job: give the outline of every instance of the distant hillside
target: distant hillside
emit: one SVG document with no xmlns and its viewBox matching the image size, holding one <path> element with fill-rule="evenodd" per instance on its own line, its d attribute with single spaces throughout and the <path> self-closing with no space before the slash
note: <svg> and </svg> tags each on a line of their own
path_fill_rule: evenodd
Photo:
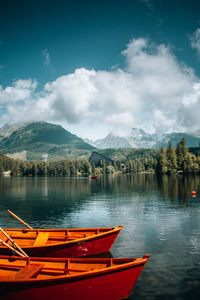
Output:
<svg viewBox="0 0 200 300">
<path fill-rule="evenodd" d="M 18 126 L 14 127 L 14 126 L 11 127 L 7 125 L 1 128 L 0 151 L 4 153 L 9 154 L 18 152 L 27 151 L 27 155 L 30 159 L 30 152 L 34 160 L 34 153 L 36 154 L 36 158 L 39 158 L 42 154 L 46 153 L 53 157 L 59 156 L 57 158 L 66 157 L 70 152 L 85 151 L 90 151 L 95 148 L 85 142 L 80 138 L 66 130 L 62 126 L 48 123 L 46 122 L 33 122 Z"/>
<path fill-rule="evenodd" d="M 1 129 L 0 127 L 0 141 L 4 138 L 9 136 L 15 131 L 23 125 L 21 124 L 13 124 L 11 125 L 6 123 Z"/>
<path fill-rule="evenodd" d="M 158 149 L 162 146 L 167 147 L 170 139 L 175 147 L 182 137 L 186 137 L 186 146 L 191 147 L 198 147 L 200 140 L 200 132 L 190 133 L 174 133 L 158 135 L 159 134 L 150 134 L 141 129 L 133 128 L 124 133 L 123 131 L 123 135 L 118 135 L 115 133 L 109 133 L 105 138 L 94 141 L 87 140 L 87 142 L 99 149 L 107 149 L 114 148 L 112 149 L 129 148 L 134 148 Z"/>
<path fill-rule="evenodd" d="M 196 147 L 199 145 L 200 141 L 200 136 L 199 136 L 195 133 L 170 133 L 172 134 L 167 134 L 163 136 L 163 139 L 156 144 L 156 147 L 159 148 L 162 146 L 167 147 L 170 140 L 172 143 L 174 147 L 175 145 L 175 148 L 177 144 L 184 136 L 186 140 L 186 146 L 189 147 Z"/>
<path fill-rule="evenodd" d="M 123 148 L 131 148 L 131 144 L 130 143 L 126 137 L 123 137 L 117 136 L 111 133 L 110 133 L 103 139 L 96 140 L 94 144 L 97 148 L 101 149 L 114 148 L 112 149 Z"/>
<path fill-rule="evenodd" d="M 123 149 L 125 148 L 122 148 L 118 149 L 104 149 L 98 150 L 99 153 L 106 156 L 113 160 L 118 160 L 125 161 L 139 159 L 153 158 L 157 158 L 157 155 L 159 150 L 157 149 L 143 149 L 129 148 Z"/>
</svg>

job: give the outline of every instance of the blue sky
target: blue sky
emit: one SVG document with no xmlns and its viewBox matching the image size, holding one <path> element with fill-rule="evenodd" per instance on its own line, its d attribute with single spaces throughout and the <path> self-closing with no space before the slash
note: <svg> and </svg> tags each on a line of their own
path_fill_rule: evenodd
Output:
<svg viewBox="0 0 200 300">
<path fill-rule="evenodd" d="M 186 1 L 153 0 L 61 1 L 34 1 L 5 1 L 1 3 L 0 22 L 0 119 L 1 126 L 6 122 L 39 121 L 44 120 L 62 125 L 70 131 L 82 137 L 97 138 L 105 136 L 108 132 L 113 131 L 123 132 L 129 128 L 134 127 L 142 128 L 150 132 L 193 131 L 200 129 L 200 123 L 198 113 L 200 105 L 200 2 L 196 0 Z"/>
</svg>

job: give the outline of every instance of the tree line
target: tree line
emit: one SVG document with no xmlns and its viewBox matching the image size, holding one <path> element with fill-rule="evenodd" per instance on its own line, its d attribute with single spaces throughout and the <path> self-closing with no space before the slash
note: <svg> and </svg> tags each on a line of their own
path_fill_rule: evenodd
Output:
<svg viewBox="0 0 200 300">
<path fill-rule="evenodd" d="M 10 159 L 5 156 L 0 155 L 0 175 L 3 175 L 3 172 L 9 170 L 11 171 L 11 175 L 18 176 L 41 176 L 45 175 L 52 176 L 67 176 L 84 175 L 88 176 L 92 175 L 109 174 L 113 174 L 117 172 L 124 173 L 133 173 L 149 171 L 153 172 L 156 164 L 156 160 L 152 158 L 147 158 L 143 160 L 139 159 L 124 162 L 118 161 L 114 161 L 113 163 L 109 164 L 104 161 L 100 161 L 98 165 L 94 166 L 89 161 L 85 159 L 81 160 L 73 160 L 65 159 L 58 161 L 50 161 L 46 162 L 38 161 L 25 161 Z"/>
<path fill-rule="evenodd" d="M 67 176 L 84 175 L 88 176 L 92 175 L 109 174 L 121 173 L 124 174 L 132 174 L 144 172 L 154 172 L 160 174 L 169 174 L 182 172 L 185 173 L 200 173 L 200 156 L 194 154 L 189 151 L 185 144 L 185 138 L 182 138 L 175 148 L 170 141 L 167 150 L 162 146 L 155 158 L 155 155 L 146 157 L 122 160 L 115 160 L 109 164 L 104 161 L 100 161 L 96 166 L 93 165 L 86 159 L 73 160 L 65 159 L 58 161 L 50 161 L 46 162 L 40 161 L 25 161 L 12 159 L 0 153 L 0 175 L 2 175 L 4 171 L 11 170 L 11 175 L 18 176 L 35 176 L 37 175 L 42 176 L 46 175 L 51 176 Z"/>
<path fill-rule="evenodd" d="M 165 174 L 180 173 L 200 173 L 200 156 L 196 155 L 193 153 L 189 152 L 188 147 L 186 147 L 186 143 L 185 138 L 182 138 L 180 142 L 179 142 L 176 147 L 177 148 L 173 147 L 171 140 L 166 150 L 163 146 L 161 148 L 158 154 L 156 170 L 155 171 L 160 174 Z"/>
</svg>

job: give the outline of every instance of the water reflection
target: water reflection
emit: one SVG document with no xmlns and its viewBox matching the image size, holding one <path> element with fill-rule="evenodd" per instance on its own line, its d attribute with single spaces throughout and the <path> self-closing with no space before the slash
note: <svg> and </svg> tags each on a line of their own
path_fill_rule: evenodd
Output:
<svg viewBox="0 0 200 300">
<path fill-rule="evenodd" d="M 89 182 L 88 178 L 47 178 L 49 177 L 33 178 L 20 177 L 12 178 L 1 178 L 0 183 L 0 187 L 1 207 L 5 209 L 9 209 L 26 216 L 30 219 L 34 219 L 40 221 L 53 217 L 55 219 L 56 215 L 59 219 L 71 213 L 76 209 L 80 212 L 86 208 L 91 199 L 109 198 L 114 196 L 117 201 L 121 201 L 127 198 L 131 198 L 133 202 L 139 197 L 142 202 L 142 196 L 148 194 L 150 199 L 156 195 L 165 201 L 168 200 L 173 204 L 177 204 L 187 206 L 189 203 L 198 201 L 199 197 L 200 181 L 200 176 L 187 176 L 175 175 L 158 177 L 153 174 L 141 174 L 133 176 L 114 176 L 101 177 L 97 180 Z M 192 199 L 192 191 L 197 191 L 197 198 Z M 109 210 L 109 201 L 106 204 Z"/>
<path fill-rule="evenodd" d="M 124 226 L 113 247 L 111 253 L 115 257 L 140 257 L 146 254 L 151 254 L 150 259 L 132 293 L 129 299 L 141 300 L 148 299 L 186 299 L 190 296 L 196 299 L 200 292 L 199 272 L 200 268 L 200 201 L 199 197 L 200 183 L 200 176 L 187 176 L 178 175 L 157 177 L 153 174 L 140 174 L 132 176 L 101 177 L 97 180 L 91 181 L 86 178 L 43 178 L 0 178 L 0 218 L 2 227 L 20 227 L 22 226 L 5 211 L 9 209 L 18 215 L 33 227 L 55 227 L 59 228 L 74 227 L 98 227 L 114 226 L 122 224 Z M 192 190 L 197 192 L 196 198 L 192 198 Z"/>
<path fill-rule="evenodd" d="M 176 175 L 172 175 L 168 176 L 166 175 L 164 176 L 157 177 L 158 187 L 160 191 L 163 198 L 164 199 L 169 198 L 173 203 L 177 200 L 181 201 L 182 203 L 187 204 L 190 200 L 192 195 L 192 191 L 196 191 L 197 198 L 199 196 L 200 184 L 200 178 L 199 176 L 195 176 L 189 175 L 191 176 Z"/>
</svg>

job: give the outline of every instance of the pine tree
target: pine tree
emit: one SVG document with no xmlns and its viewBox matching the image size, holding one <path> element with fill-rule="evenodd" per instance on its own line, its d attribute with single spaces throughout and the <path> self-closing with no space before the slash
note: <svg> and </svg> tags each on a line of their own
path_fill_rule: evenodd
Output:
<svg viewBox="0 0 200 300">
<path fill-rule="evenodd" d="M 159 173 L 162 174 L 167 172 L 167 162 L 166 151 L 163 146 L 162 148 L 161 146 L 161 148 L 158 155 L 157 166 L 156 170 L 158 174 Z"/>
<path fill-rule="evenodd" d="M 173 146 L 171 141 L 170 141 L 168 146 L 166 150 L 167 166 L 168 171 L 166 172 L 171 173 L 175 173 L 177 170 L 177 157 L 175 149 Z"/>
<path fill-rule="evenodd" d="M 33 162 L 32 167 L 32 175 L 36 176 L 37 174 L 37 163 L 35 162 Z"/>
<path fill-rule="evenodd" d="M 185 169 L 186 161 L 185 163 L 187 152 L 188 154 L 188 149 L 185 145 L 186 141 L 184 137 L 183 137 L 179 143 L 178 143 L 176 148 L 177 160 L 177 164 L 178 170 L 184 171 L 183 170 Z"/>
</svg>

